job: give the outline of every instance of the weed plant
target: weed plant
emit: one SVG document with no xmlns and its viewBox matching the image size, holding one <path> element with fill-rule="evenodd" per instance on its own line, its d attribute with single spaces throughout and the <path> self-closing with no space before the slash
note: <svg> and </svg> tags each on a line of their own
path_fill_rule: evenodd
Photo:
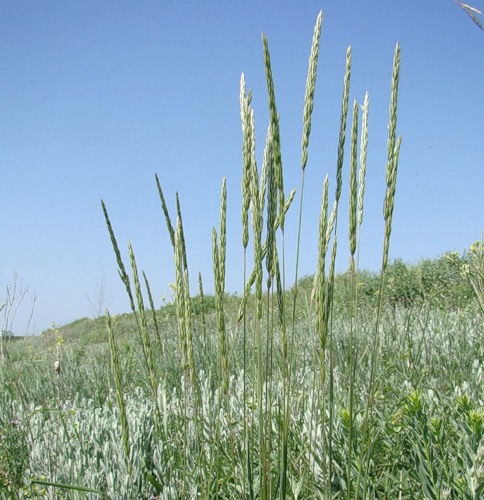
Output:
<svg viewBox="0 0 484 500">
<path fill-rule="evenodd" d="M 415 286 L 407 265 L 388 262 L 401 138 L 396 134 L 400 51 L 396 46 L 392 71 L 383 221 L 382 268 L 377 276 L 359 270 L 367 161 L 369 98 L 350 104 L 351 47 L 346 54 L 334 188 L 326 175 L 322 182 L 318 258 L 314 276 L 301 279 L 298 274 L 306 176 L 322 22 L 321 13 L 316 20 L 309 59 L 301 143 L 301 183 L 298 196 L 299 225 L 296 236 L 286 234 L 285 218 L 297 194 L 285 191 L 277 105 L 268 42 L 262 38 L 270 115 L 261 165 L 256 158 L 255 114 L 243 74 L 240 86 L 240 109 L 242 128 L 242 235 L 244 291 L 239 299 L 225 293 L 227 189 L 222 180 L 220 222 L 212 234 L 214 297 L 204 295 L 204 281 L 200 275 L 198 297 L 192 298 L 181 206 L 177 195 L 174 218 L 170 213 L 158 176 L 156 184 L 173 251 L 176 280 L 173 304 L 160 310 L 155 306 L 146 275 L 139 270 L 131 243 L 126 266 L 105 203 L 101 203 L 121 279 L 129 298 L 132 314 L 125 317 L 106 316 L 102 331 L 96 322 L 97 336 L 66 335 L 56 328 L 42 338 L 8 347 L 1 365 L 0 426 L 0 487 L 2 498 L 350 498 L 483 498 L 484 494 L 484 365 L 482 313 L 478 308 L 482 284 L 474 270 L 482 269 L 480 247 L 474 247 L 467 267 L 460 268 L 475 295 L 446 308 L 427 298 L 432 287 L 422 276 Z M 338 225 L 346 224 L 340 209 L 346 151 L 349 159 L 349 273 L 335 277 Z M 286 277 L 285 239 L 297 238 L 296 276 Z"/>
</svg>

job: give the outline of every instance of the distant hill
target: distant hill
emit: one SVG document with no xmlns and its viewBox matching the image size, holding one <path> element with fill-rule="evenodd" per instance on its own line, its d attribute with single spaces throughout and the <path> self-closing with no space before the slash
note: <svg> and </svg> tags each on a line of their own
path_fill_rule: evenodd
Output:
<svg viewBox="0 0 484 500">
<path fill-rule="evenodd" d="M 415 307 L 425 303 L 449 310 L 461 309 L 476 301 L 475 293 L 468 278 L 462 271 L 469 262 L 469 254 L 447 253 L 436 259 L 424 259 L 415 264 L 409 264 L 399 259 L 395 260 L 388 266 L 384 289 L 385 302 L 390 306 Z M 107 331 L 104 317 L 94 318 L 82 318 L 63 326 L 55 326 L 43 332 L 42 337 L 47 338 L 54 337 L 58 334 L 87 343 L 107 342 Z M 362 270 L 357 273 L 358 292 L 360 304 L 375 308 L 378 300 L 380 278 L 379 273 Z M 340 309 L 345 310 L 351 294 L 351 277 L 348 271 L 335 276 L 334 291 L 334 306 L 336 311 Z M 194 317 L 215 315 L 215 296 L 205 295 L 202 300 L 199 295 L 191 298 L 191 311 Z M 305 311 L 312 292 L 314 276 L 305 276 L 298 280 L 298 291 L 297 310 Z M 130 312 L 115 316 L 119 336 L 128 335 L 136 328 L 136 319 Z M 156 316 L 159 324 L 176 322 L 176 309 L 173 303 L 169 303 L 156 310 Z M 227 294 L 224 307 L 227 316 L 235 319 L 242 299 L 239 295 Z M 293 286 L 286 293 L 289 300 L 294 292 Z M 148 315 L 149 324 L 153 320 L 151 311 Z"/>
</svg>

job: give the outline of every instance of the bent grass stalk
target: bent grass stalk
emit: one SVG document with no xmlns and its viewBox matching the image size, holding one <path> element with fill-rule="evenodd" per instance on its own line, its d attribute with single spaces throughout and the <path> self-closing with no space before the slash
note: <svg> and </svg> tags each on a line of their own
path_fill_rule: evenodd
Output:
<svg viewBox="0 0 484 500">
<path fill-rule="evenodd" d="M 167 228 L 173 248 L 175 247 L 175 231 L 172 224 L 168 209 L 159 179 L 157 174 L 155 174 L 155 179 L 162 208 L 165 218 Z"/>
<path fill-rule="evenodd" d="M 101 200 L 102 209 L 104 214 L 105 220 L 108 230 L 118 266 L 118 272 L 121 279 L 124 285 L 130 301 L 131 310 L 134 312 L 135 308 L 133 296 L 131 289 L 130 281 L 123 262 L 117 241 L 111 223 L 107 210 L 106 206 L 103 200 Z"/>
<path fill-rule="evenodd" d="M 34 484 L 53 487 L 58 489 L 62 489 L 72 491 L 77 491 L 83 493 L 93 493 L 99 495 L 103 498 L 109 498 L 109 496 L 103 492 L 99 490 L 80 486 L 64 484 L 65 483 L 54 482 L 37 479 L 32 479 L 30 484 Z"/>
</svg>

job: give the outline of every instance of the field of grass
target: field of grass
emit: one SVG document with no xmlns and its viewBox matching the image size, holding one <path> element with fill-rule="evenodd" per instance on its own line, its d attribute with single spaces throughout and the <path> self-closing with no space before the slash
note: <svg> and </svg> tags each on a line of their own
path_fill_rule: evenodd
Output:
<svg viewBox="0 0 484 500">
<path fill-rule="evenodd" d="M 220 370 L 216 311 L 212 307 L 193 317 L 196 381 L 192 387 L 180 363 L 180 344 L 174 312 L 158 311 L 158 325 L 163 334 L 161 346 L 149 325 L 156 370 L 158 410 L 154 403 L 142 348 L 136 333 L 136 321 L 132 315 L 114 318 L 127 424 L 129 455 L 123 447 L 122 423 L 110 362 L 109 340 L 104 318 L 80 321 L 46 333 L 40 338 L 9 342 L 2 366 L 0 480 L 3 498 L 103 498 L 101 494 L 45 485 L 49 482 L 97 490 L 109 498 L 192 497 L 231 498 L 250 497 L 250 476 L 254 497 L 262 497 L 262 446 L 267 446 L 266 498 L 281 494 L 281 459 L 284 431 L 284 393 L 281 337 L 274 335 L 272 347 L 272 374 L 264 373 L 262 408 L 258 405 L 258 374 L 252 372 L 257 358 L 252 328 L 246 338 L 246 378 L 243 367 L 243 327 L 227 315 L 229 382 L 225 391 Z M 351 375 L 350 320 L 344 313 L 346 276 L 338 276 L 335 285 L 339 298 L 332 323 L 332 350 L 325 353 L 326 375 L 322 378 L 314 316 L 304 309 L 303 297 L 309 301 L 308 279 L 301 280 L 294 340 L 291 352 L 290 424 L 288 428 L 287 497 L 312 498 L 346 496 L 348 480 L 349 388 L 354 383 L 352 445 L 350 470 L 354 499 L 358 486 L 361 497 L 396 498 L 481 498 L 484 490 L 484 400 L 483 339 L 482 315 L 472 299 L 463 309 L 443 309 L 425 299 L 409 307 L 387 304 L 382 314 L 372 410 L 365 428 L 375 311 L 369 299 L 361 309 L 355 331 L 357 360 Z M 60 359 L 60 374 L 52 368 L 56 359 Z M 243 471 L 248 459 L 252 470 Z"/>
<path fill-rule="evenodd" d="M 477 241 L 465 255 L 450 254 L 414 265 L 388 261 L 401 138 L 396 135 L 400 48 L 396 47 L 392 73 L 389 121 L 381 272 L 374 274 L 358 270 L 359 234 L 363 223 L 369 100 L 349 106 L 351 49 L 347 53 L 341 111 L 334 199 L 330 201 L 328 177 L 322 183 L 318 264 L 313 277 L 286 277 L 284 255 L 285 216 L 294 199 L 302 212 L 322 16 L 316 22 L 309 60 L 301 146 L 301 185 L 297 195 L 284 192 L 279 127 L 267 40 L 263 39 L 270 119 L 260 171 L 255 156 L 254 110 L 242 76 L 240 94 L 243 141 L 242 202 L 244 292 L 238 297 L 225 294 L 226 188 L 222 182 L 220 227 L 212 232 L 215 296 L 204 296 L 201 276 L 197 293 L 191 292 L 180 203 L 176 207 L 176 219 L 171 218 L 159 180 L 155 178 L 173 248 L 176 279 L 173 303 L 160 309 L 153 302 L 147 276 L 139 272 L 133 249 L 129 247 L 129 267 L 123 260 L 106 207 L 102 205 L 122 283 L 131 301 L 131 314 L 83 320 L 45 332 L 41 337 L 1 343 L 0 376 L 0 490 L 2 498 L 262 498 L 318 498 L 479 499 L 484 497 L 484 350 L 483 346 L 484 244 Z M 335 275 L 337 225 L 348 226 L 350 260 L 347 274 Z M 346 149 L 349 167 L 349 214 L 344 221 L 339 211 Z M 297 284 L 286 289 L 286 280 Z"/>
</svg>

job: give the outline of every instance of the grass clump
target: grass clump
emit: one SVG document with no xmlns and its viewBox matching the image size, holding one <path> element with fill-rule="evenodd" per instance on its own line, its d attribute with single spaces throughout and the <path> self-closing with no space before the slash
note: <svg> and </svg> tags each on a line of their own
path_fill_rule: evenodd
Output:
<svg viewBox="0 0 484 500">
<path fill-rule="evenodd" d="M 481 290 L 482 251 L 475 244 L 465 256 L 453 255 L 411 266 L 400 261 L 388 262 L 401 138 L 396 134 L 400 51 L 396 46 L 392 73 L 384 201 L 382 261 L 379 274 L 359 270 L 367 163 L 369 98 L 350 106 L 351 48 L 347 50 L 339 124 L 334 192 L 328 175 L 322 181 L 317 265 L 313 277 L 298 276 L 305 178 L 310 170 L 308 157 L 323 14 L 316 19 L 309 59 L 303 114 L 297 240 L 294 286 L 288 289 L 286 271 L 286 217 L 296 197 L 295 189 L 286 194 L 276 94 L 267 39 L 262 38 L 270 116 L 260 166 L 256 157 L 255 109 L 243 74 L 240 83 L 240 110 L 242 129 L 242 235 L 244 290 L 239 298 L 225 293 L 228 189 L 222 180 L 220 222 L 212 232 L 214 296 L 204 294 L 204 279 L 198 274 L 198 297 L 191 297 L 188 261 L 180 199 L 176 196 L 176 217 L 172 220 L 158 176 L 155 182 L 173 251 L 176 280 L 172 303 L 156 308 L 147 276 L 138 267 L 133 248 L 128 244 L 129 269 L 125 264 L 104 201 L 102 207 L 122 283 L 128 293 L 132 315 L 94 320 L 88 338 L 84 332 L 89 320 L 50 332 L 41 339 L 9 345 L 0 374 L 4 389 L 0 397 L 0 487 L 18 497 L 117 498 L 481 498 L 484 493 L 483 460 L 484 413 Z M 345 157 L 349 158 L 348 273 L 336 275 L 338 240 Z M 55 360 L 63 367 L 59 373 L 52 368 Z"/>
</svg>

